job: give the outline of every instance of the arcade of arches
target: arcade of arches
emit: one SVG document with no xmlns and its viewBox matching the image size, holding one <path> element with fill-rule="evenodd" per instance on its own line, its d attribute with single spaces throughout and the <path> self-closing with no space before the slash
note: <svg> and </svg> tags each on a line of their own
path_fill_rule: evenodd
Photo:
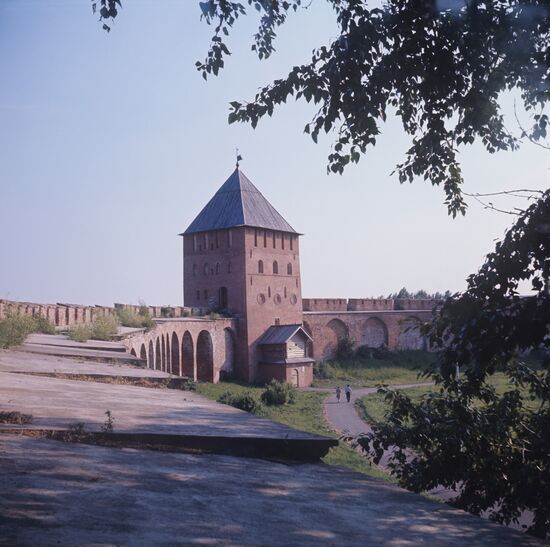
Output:
<svg viewBox="0 0 550 547">
<path fill-rule="evenodd" d="M 236 350 L 236 327 L 233 319 L 203 320 L 183 319 L 160 321 L 153 330 L 129 337 L 126 341 L 129 350 L 144 361 L 149 368 L 167 372 L 179 376 L 184 376 L 200 381 L 217 382 L 221 379 L 234 377 L 236 370 L 235 362 Z M 307 346 L 307 356 L 321 361 L 335 357 L 339 339 L 350 336 L 357 344 L 375 348 L 383 346 L 393 349 L 426 349 L 426 344 L 417 327 L 418 322 L 427 320 L 432 316 L 430 311 L 376 312 L 304 312 L 304 328 L 313 339 Z"/>
</svg>

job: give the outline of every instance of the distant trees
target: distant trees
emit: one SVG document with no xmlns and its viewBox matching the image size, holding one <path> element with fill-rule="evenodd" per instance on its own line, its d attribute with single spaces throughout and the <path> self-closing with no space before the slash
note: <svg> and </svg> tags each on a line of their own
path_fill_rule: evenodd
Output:
<svg viewBox="0 0 550 547">
<path fill-rule="evenodd" d="M 429 293 L 422 289 L 415 292 L 410 292 L 404 287 L 395 293 L 390 293 L 387 298 L 394 299 L 428 299 L 443 300 L 451 296 L 451 292 L 448 290 L 443 293 L 438 291 L 434 293 Z"/>
</svg>

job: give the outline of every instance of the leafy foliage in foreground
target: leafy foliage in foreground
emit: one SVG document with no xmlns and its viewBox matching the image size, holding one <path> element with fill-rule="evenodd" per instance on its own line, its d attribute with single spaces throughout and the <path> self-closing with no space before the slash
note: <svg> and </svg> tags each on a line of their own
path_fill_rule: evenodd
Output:
<svg viewBox="0 0 550 547">
<path fill-rule="evenodd" d="M 266 387 L 265 391 L 261 395 L 261 401 L 268 406 L 273 406 L 289 404 L 294 404 L 296 400 L 297 392 L 296 388 L 292 385 L 286 382 L 281 382 L 273 379 Z"/>
<path fill-rule="evenodd" d="M 439 309 L 433 322 L 424 329 L 432 344 L 440 348 L 437 365 L 428 374 L 437 382 L 437 388 L 417 403 L 405 393 L 382 390 L 391 406 L 387 421 L 375 427 L 375 432 L 359 441 L 377 462 L 387 447 L 396 446 L 390 466 L 403 485 L 415 491 L 427 490 L 439 485 L 457 490 L 455 505 L 477 514 L 488 510 L 493 519 L 505 523 L 513 522 L 526 510 L 533 512 L 534 520 L 528 532 L 542 538 L 550 536 L 550 358 L 550 190 L 540 200 L 526 211 L 487 257 L 479 272 L 468 277 L 468 289 L 462 294 L 449 297 Z M 491 384 L 492 374 L 502 370 L 510 387 L 500 394 Z M 537 347 L 543 356 L 540 369 L 533 367 L 520 356 Z M 518 283 L 529 281 L 535 296 L 523 297 L 518 295 Z M 460 380 L 455 375 L 457 364 L 461 366 Z"/>
<path fill-rule="evenodd" d="M 550 97 L 550 76 L 548 69 L 550 18 L 547 14 L 547 4 L 541 0 L 489 0 L 485 2 L 455 2 L 386 0 L 382 7 L 370 7 L 368 0 L 325 0 L 334 8 L 340 36 L 314 50 L 310 62 L 293 68 L 285 78 L 278 79 L 262 88 L 250 102 L 232 101 L 228 122 L 246 122 L 255 127 L 263 117 L 272 115 L 276 107 L 293 98 L 315 103 L 319 108 L 312 121 L 304 127 L 316 143 L 320 132 L 336 133 L 336 141 L 328 160 L 328 170 L 340 174 L 351 161 L 357 163 L 368 147 L 375 144 L 389 111 L 400 118 L 404 131 L 412 137 L 412 143 L 403 162 L 396 167 L 400 182 L 411 182 L 419 175 L 444 188 L 449 213 L 455 216 L 466 211 L 461 189 L 463 179 L 458 157 L 460 147 L 479 141 L 488 152 L 515 149 L 519 141 L 506 129 L 499 102 L 500 93 L 513 88 L 520 90 L 524 108 L 535 112 L 530 137 L 536 140 L 546 137 L 548 118 L 541 109 Z M 277 28 L 293 13 L 309 3 L 302 0 L 245 0 L 241 1 L 209 0 L 199 2 L 203 19 L 215 28 L 206 59 L 195 64 L 205 79 L 221 70 L 230 51 L 224 41 L 248 7 L 254 8 L 260 19 L 252 48 L 262 60 L 273 53 Z M 100 6 L 100 18 L 108 23 L 118 15 L 119 0 L 92 0 L 93 7 Z"/>
</svg>

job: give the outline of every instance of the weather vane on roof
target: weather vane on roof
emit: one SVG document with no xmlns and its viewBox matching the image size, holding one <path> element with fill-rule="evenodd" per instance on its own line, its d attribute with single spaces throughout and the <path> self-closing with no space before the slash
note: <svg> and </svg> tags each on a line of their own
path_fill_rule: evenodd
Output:
<svg viewBox="0 0 550 547">
<path fill-rule="evenodd" d="M 240 149 L 236 148 L 236 168 L 239 168 L 239 162 L 243 159 L 239 152 L 239 150 Z"/>
</svg>

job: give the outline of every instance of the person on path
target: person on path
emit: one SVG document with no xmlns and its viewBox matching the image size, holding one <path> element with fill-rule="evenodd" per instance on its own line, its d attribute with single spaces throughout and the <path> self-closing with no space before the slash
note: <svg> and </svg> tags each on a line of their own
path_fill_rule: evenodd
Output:
<svg viewBox="0 0 550 547">
<path fill-rule="evenodd" d="M 338 386 L 336 389 L 336 396 L 338 404 L 340 402 L 341 394 L 341 388 Z"/>
<path fill-rule="evenodd" d="M 349 403 L 351 399 L 351 396 L 352 390 L 349 384 L 345 387 L 344 391 L 346 395 L 347 402 Z"/>
</svg>

